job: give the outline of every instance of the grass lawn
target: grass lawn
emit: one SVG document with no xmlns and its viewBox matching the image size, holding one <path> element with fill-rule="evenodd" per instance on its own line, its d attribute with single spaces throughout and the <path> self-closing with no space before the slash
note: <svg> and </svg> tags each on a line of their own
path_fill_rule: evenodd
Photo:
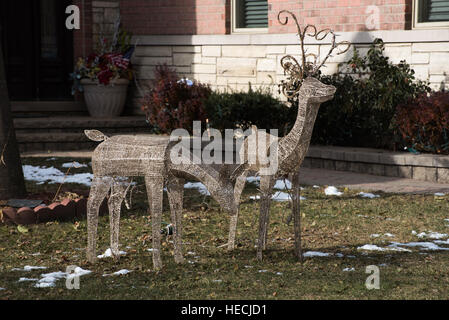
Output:
<svg viewBox="0 0 449 320">
<path fill-rule="evenodd" d="M 449 196 L 439 197 L 432 195 L 398 195 L 379 193 L 380 198 L 370 199 L 361 198 L 356 191 L 345 190 L 341 197 L 325 195 L 324 188 L 305 187 L 301 194 L 308 199 L 302 202 L 304 251 L 316 251 L 333 254 L 327 257 L 307 257 L 302 265 L 293 256 L 293 226 L 285 223 L 290 211 L 288 202 L 273 202 L 271 210 L 271 224 L 269 230 L 269 245 L 262 263 L 256 260 L 255 241 L 257 237 L 259 203 L 249 198 L 257 193 L 256 185 L 248 184 L 242 203 L 237 238 L 238 247 L 232 253 L 218 247 L 226 243 L 228 232 L 228 216 L 219 210 L 217 203 L 193 190 L 186 190 L 184 221 L 184 251 L 187 262 L 183 265 L 176 265 L 172 256 L 171 237 L 164 237 L 163 248 L 164 269 L 159 272 L 152 271 L 151 248 L 151 221 L 146 212 L 145 188 L 141 185 L 134 194 L 131 210 L 123 209 L 120 238 L 121 250 L 128 252 L 116 262 L 109 258 L 100 260 L 96 265 L 89 265 L 85 258 L 87 235 L 86 221 L 62 223 L 50 223 L 28 227 L 24 230 L 13 226 L 0 225 L 0 289 L 0 299 L 445 299 L 449 298 L 449 250 L 424 250 L 420 247 L 405 247 L 412 252 L 390 251 L 366 251 L 357 248 L 370 243 L 386 249 L 393 242 L 431 242 L 435 240 L 417 236 L 411 231 L 449 233 Z M 64 279 L 57 281 L 54 288 L 34 288 L 35 282 L 17 282 L 21 278 L 39 278 L 42 273 L 65 271 L 68 265 L 76 265 L 93 273 L 81 277 L 80 290 L 67 290 Z M 102 254 L 109 246 L 109 217 L 101 217 L 99 227 L 98 254 Z M 365 281 L 369 275 L 364 271 L 368 265 L 377 265 L 380 269 L 380 290 L 366 290 Z M 60 165 L 72 159 L 24 159 L 24 164 L 53 166 L 65 172 Z M 59 186 L 55 184 L 38 184 L 27 182 L 28 190 L 35 193 L 55 193 Z M 63 186 L 63 191 L 87 192 L 89 187 L 72 184 Z M 28 266 L 46 266 L 47 270 L 23 271 L 11 270 Z M 131 270 L 130 274 L 119 276 L 103 276 L 124 269 Z M 164 216 L 165 222 L 170 222 L 168 208 L 166 203 Z M 90 168 L 82 168 L 71 171 L 75 173 L 89 172 Z M 449 244 L 439 243 L 440 248 L 449 248 Z M 88 163 L 85 159 L 78 162 Z"/>
</svg>

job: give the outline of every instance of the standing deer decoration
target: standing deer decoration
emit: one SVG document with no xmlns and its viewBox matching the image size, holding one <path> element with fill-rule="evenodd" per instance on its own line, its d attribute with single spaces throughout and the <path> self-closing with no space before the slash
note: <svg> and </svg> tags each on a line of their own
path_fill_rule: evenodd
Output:
<svg viewBox="0 0 449 320">
<path fill-rule="evenodd" d="M 248 162 L 250 153 L 249 142 L 252 136 L 247 138 L 238 152 L 242 161 L 240 165 L 213 165 L 199 164 L 187 161 L 181 164 L 173 163 L 171 153 L 176 142 L 167 137 L 158 137 L 147 135 L 125 135 L 108 138 L 96 130 L 86 131 L 86 135 L 93 141 L 102 142 L 95 150 L 92 159 L 94 177 L 88 203 L 88 260 L 93 263 L 96 259 L 96 244 L 99 206 L 110 191 L 109 202 L 111 237 L 111 249 L 114 257 L 119 257 L 119 223 L 121 206 L 129 187 L 128 177 L 144 176 L 152 218 L 153 250 L 153 262 L 155 270 L 162 268 L 160 227 L 161 223 L 163 191 L 166 185 L 170 204 L 172 223 L 174 227 L 174 256 L 177 263 L 183 263 L 182 248 L 182 223 L 183 191 L 185 179 L 194 179 L 204 183 L 212 196 L 231 217 L 229 235 L 228 248 L 233 250 L 238 219 L 240 199 L 249 173 L 254 172 L 261 175 L 261 200 L 259 234 L 257 257 L 262 260 L 262 253 L 266 245 L 270 203 L 275 179 L 288 176 L 292 180 L 293 192 L 293 209 L 295 236 L 295 254 L 301 259 L 299 192 L 299 169 L 308 149 L 316 117 L 321 103 L 332 99 L 336 90 L 334 86 L 325 85 L 313 77 L 337 48 L 346 45 L 345 49 L 336 53 L 341 55 L 349 49 L 351 43 L 345 42 L 335 43 L 336 35 L 328 29 L 317 32 L 315 27 L 309 25 L 302 31 L 294 14 L 288 11 L 281 11 L 278 16 L 280 23 L 286 26 L 288 18 L 281 22 L 280 16 L 285 13 L 292 16 L 297 26 L 300 39 L 302 64 L 289 54 L 280 61 L 289 78 L 283 85 L 283 93 L 289 98 L 299 96 L 298 114 L 295 124 L 289 134 L 281 139 L 253 130 L 256 140 L 264 139 L 271 142 L 267 144 L 264 156 L 275 153 L 276 171 L 271 170 L 273 164 L 260 161 Z M 331 49 L 325 58 L 319 64 L 317 55 L 305 53 L 304 42 L 306 35 L 322 40 L 331 34 Z M 313 61 L 307 61 L 312 56 Z"/>
</svg>

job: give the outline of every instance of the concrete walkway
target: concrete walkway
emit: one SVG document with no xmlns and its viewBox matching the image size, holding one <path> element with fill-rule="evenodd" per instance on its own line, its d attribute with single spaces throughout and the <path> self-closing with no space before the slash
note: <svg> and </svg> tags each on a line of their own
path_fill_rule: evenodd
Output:
<svg viewBox="0 0 449 320">
<path fill-rule="evenodd" d="M 318 185 L 322 186 L 327 185 L 339 186 L 366 191 L 381 191 L 391 193 L 414 193 L 421 194 L 426 193 L 431 194 L 439 192 L 445 193 L 449 193 L 449 184 L 435 183 L 409 179 L 388 177 L 342 171 L 338 171 L 322 169 L 301 168 L 301 183 L 307 185 Z M 23 153 L 21 157 L 38 157 L 49 158 L 53 157 L 76 158 L 91 158 L 92 151 L 69 151 L 65 152 L 55 152 L 47 153 L 43 152 Z"/>
</svg>

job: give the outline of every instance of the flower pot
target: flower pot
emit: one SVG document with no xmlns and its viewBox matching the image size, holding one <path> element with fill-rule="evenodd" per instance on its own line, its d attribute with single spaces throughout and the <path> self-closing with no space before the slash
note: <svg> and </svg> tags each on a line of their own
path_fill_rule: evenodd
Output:
<svg viewBox="0 0 449 320">
<path fill-rule="evenodd" d="M 129 84 L 129 80 L 123 79 L 114 80 L 110 85 L 99 85 L 98 82 L 92 81 L 88 79 L 82 79 L 81 83 L 84 89 L 84 96 L 88 111 L 91 116 L 96 118 L 113 117 L 120 116 L 122 113 L 125 106 L 128 86 Z"/>
</svg>

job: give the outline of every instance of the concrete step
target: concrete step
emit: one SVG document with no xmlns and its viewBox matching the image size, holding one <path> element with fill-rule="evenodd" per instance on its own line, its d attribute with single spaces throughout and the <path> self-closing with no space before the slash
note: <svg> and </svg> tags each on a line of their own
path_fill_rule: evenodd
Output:
<svg viewBox="0 0 449 320">
<path fill-rule="evenodd" d="M 108 135 L 132 133 L 150 133 L 150 128 L 143 116 L 135 116 L 111 118 L 107 119 L 103 118 L 98 119 L 85 116 L 87 117 L 56 117 L 34 118 L 15 118 L 14 122 L 17 138 L 21 152 L 41 151 L 91 150 L 98 144 L 89 140 L 84 134 L 84 130 L 88 129 L 90 130 L 94 129 L 99 130 Z"/>
</svg>

